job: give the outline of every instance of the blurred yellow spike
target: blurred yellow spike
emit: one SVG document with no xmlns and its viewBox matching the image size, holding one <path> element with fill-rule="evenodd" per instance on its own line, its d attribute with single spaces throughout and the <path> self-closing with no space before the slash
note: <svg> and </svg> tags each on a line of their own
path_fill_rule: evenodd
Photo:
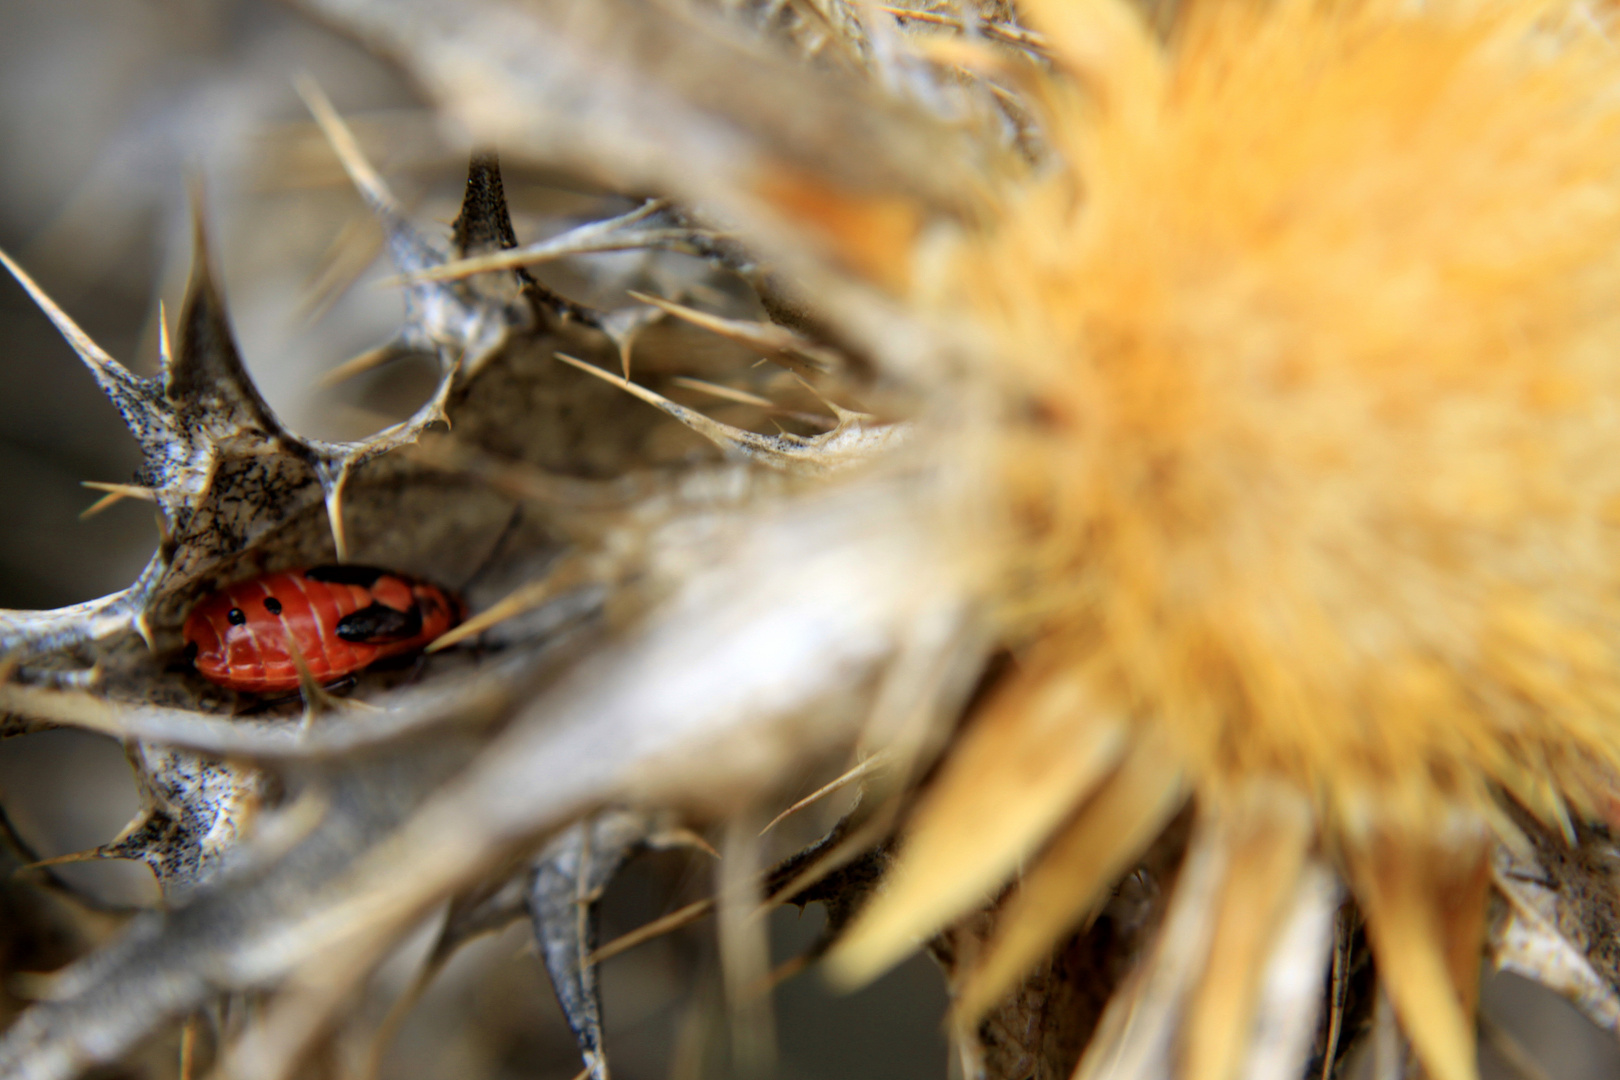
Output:
<svg viewBox="0 0 1620 1080">
<path fill-rule="evenodd" d="M 970 1024 L 990 1008 L 1065 934 L 1091 914 L 1110 885 L 1134 863 L 1183 803 L 1183 775 L 1163 746 L 1150 739 L 1135 742 L 1113 774 L 1043 854 L 999 915 L 997 932 L 986 947 L 983 960 L 962 989 L 955 1006 L 956 1021 Z"/>
<path fill-rule="evenodd" d="M 886 891 L 875 899 L 829 956 L 830 977 L 847 987 L 865 983 L 890 967 L 943 925 L 999 888 L 1116 763 L 1124 745 L 1124 725 L 1117 717 L 1097 714 L 1081 675 L 1047 670 L 1020 673 L 1003 687 L 943 766 L 940 776 L 920 803 L 898 866 Z"/>
<path fill-rule="evenodd" d="M 1480 987 L 1483 944 L 1485 939 L 1491 876 L 1489 847 L 1485 841 L 1481 841 L 1478 850 L 1450 865 L 1455 869 L 1437 884 L 1435 894 L 1440 906 L 1440 922 L 1447 965 L 1458 999 L 1473 1031 Z"/>
<path fill-rule="evenodd" d="M 1234 1080 L 1252 1037 L 1256 996 L 1269 953 L 1296 889 L 1314 830 L 1313 812 L 1303 798 L 1288 788 L 1257 785 L 1242 793 L 1219 824 L 1228 853 L 1226 876 L 1219 893 L 1212 936 L 1204 974 L 1193 998 L 1186 1023 L 1183 1080 Z"/>
<path fill-rule="evenodd" d="M 1367 916 L 1367 928 L 1378 971 L 1406 1033 L 1432 1080 L 1478 1080 L 1473 1011 L 1480 959 L 1488 878 L 1487 846 L 1481 838 L 1446 843 L 1378 834 L 1345 853 L 1354 894 Z"/>
</svg>

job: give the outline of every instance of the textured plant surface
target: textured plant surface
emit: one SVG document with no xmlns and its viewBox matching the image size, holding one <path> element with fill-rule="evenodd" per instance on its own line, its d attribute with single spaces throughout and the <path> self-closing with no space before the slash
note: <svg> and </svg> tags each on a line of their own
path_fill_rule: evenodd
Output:
<svg viewBox="0 0 1620 1080">
<path fill-rule="evenodd" d="M 528 924 L 588 1077 L 610 1074 L 598 963 L 643 939 L 713 915 L 714 985 L 698 948 L 670 954 L 691 991 L 673 1075 L 758 1075 L 772 1064 L 771 987 L 813 961 L 850 988 L 923 947 L 944 971 L 953 1067 L 966 1077 L 1474 1077 L 1480 1031 L 1501 1063 L 1535 1068 L 1478 1007 L 1481 975 L 1494 966 L 1542 982 L 1611 1034 L 1620 1030 L 1614 827 L 1620 827 L 1620 640 L 1616 591 L 1620 381 L 1620 119 L 1609 9 L 1589 3 L 1128 4 L 1103 0 L 887 6 L 850 0 L 686 4 L 648 0 L 301 0 L 294 8 L 396 65 L 423 98 L 448 155 L 471 161 L 448 228 L 403 200 L 368 150 L 400 146 L 406 126 L 353 133 L 314 78 L 297 80 L 313 124 L 288 157 L 341 166 L 373 224 L 336 223 L 329 295 L 383 249 L 405 316 L 390 338 L 329 372 L 384 387 L 394 371 L 433 372 L 414 412 L 367 435 L 315 439 L 281 421 L 247 372 L 215 262 L 208 186 L 192 185 L 190 279 L 174 318 L 160 312 L 152 376 L 113 358 L 9 256 L 4 262 L 87 366 L 137 442 L 142 464 L 107 499 L 150 501 L 160 517 L 159 549 L 129 588 L 60 610 L 0 612 L 0 732 L 79 727 L 123 741 L 142 804 L 134 822 L 86 856 L 144 862 L 162 890 L 148 911 L 106 911 L 6 829 L 9 990 L 0 1076 L 69 1078 L 98 1067 L 256 1078 L 413 1072 L 387 1052 L 465 945 L 517 922 Z M 201 597 L 257 573 L 337 562 L 382 566 L 458 590 L 474 615 L 415 662 L 265 700 L 210 685 L 186 662 L 180 626 Z M 686 908 L 599 952 L 598 902 L 646 850 L 713 881 Z M 821 903 L 827 930 L 798 958 L 772 958 L 764 910 Z M 574 223 L 541 241 L 520 230 L 539 187 Z"/>
</svg>

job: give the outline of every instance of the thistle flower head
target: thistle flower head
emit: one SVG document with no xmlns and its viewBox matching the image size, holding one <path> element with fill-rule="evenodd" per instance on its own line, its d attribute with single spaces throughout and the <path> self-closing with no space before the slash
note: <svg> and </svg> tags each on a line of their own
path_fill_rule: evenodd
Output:
<svg viewBox="0 0 1620 1080">
<path fill-rule="evenodd" d="M 1313 851 L 1337 863 L 1365 912 L 1383 978 L 1431 1074 L 1458 1080 L 1473 1076 L 1470 1021 L 1491 834 L 1511 836 L 1500 793 L 1550 823 L 1607 812 L 1620 755 L 1620 536 L 1616 406 L 1620 404 L 1620 103 L 1608 44 L 1536 5 L 1368 3 L 1193 6 L 1165 46 L 1124 5 L 1031 3 L 1057 60 L 1033 93 L 1055 160 L 1002 190 L 984 225 L 963 230 L 923 303 L 970 315 L 989 343 L 983 376 L 1000 394 L 986 453 L 996 462 L 996 597 L 1017 662 L 919 810 L 896 886 L 845 943 L 845 972 L 864 973 L 1034 858 L 962 1007 L 980 1009 L 1093 907 L 1189 793 L 1225 847 L 1229 874 L 1187 1031 L 1190 1076 L 1230 1077 L 1250 994 L 1265 935 Z"/>
</svg>

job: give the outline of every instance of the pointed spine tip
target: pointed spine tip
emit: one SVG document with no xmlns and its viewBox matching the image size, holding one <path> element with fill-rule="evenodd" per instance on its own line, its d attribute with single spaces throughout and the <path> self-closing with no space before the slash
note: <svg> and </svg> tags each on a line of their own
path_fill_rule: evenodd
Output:
<svg viewBox="0 0 1620 1080">
<path fill-rule="evenodd" d="M 139 385 L 141 381 L 108 354 L 70 317 L 50 297 L 27 272 L 4 251 L 0 249 L 0 261 L 94 374 L 104 390 L 111 396 L 122 396 Z"/>
<path fill-rule="evenodd" d="M 13 876 L 19 875 L 26 872 L 43 870 L 65 865 L 116 858 L 110 845 L 93 848 L 83 851 L 69 853 L 36 861 L 19 867 L 15 870 Z"/>
<path fill-rule="evenodd" d="M 399 216 L 400 208 L 389 188 L 364 155 L 355 136 L 315 79 L 305 71 L 294 78 L 294 86 L 319 126 L 354 186 L 375 211 L 391 216 Z"/>
<path fill-rule="evenodd" d="M 148 611 L 143 610 L 136 615 L 133 621 L 134 628 L 145 644 L 149 652 L 156 653 L 156 648 L 153 630 L 150 623 Z"/>
<path fill-rule="evenodd" d="M 172 348 L 165 303 L 160 298 L 159 303 L 159 317 L 158 321 L 160 369 L 164 372 L 168 371 L 172 362 Z"/>
<path fill-rule="evenodd" d="M 348 473 L 344 468 L 325 493 L 325 503 L 336 556 L 339 563 L 348 562 L 349 552 L 343 514 L 343 496 Z"/>
</svg>

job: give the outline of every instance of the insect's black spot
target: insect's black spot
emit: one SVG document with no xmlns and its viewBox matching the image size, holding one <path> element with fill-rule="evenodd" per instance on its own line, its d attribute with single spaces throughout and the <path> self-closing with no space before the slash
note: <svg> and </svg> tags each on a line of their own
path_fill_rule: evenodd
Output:
<svg viewBox="0 0 1620 1080">
<path fill-rule="evenodd" d="M 343 617 L 336 626 L 336 634 L 342 640 L 355 643 L 377 644 L 411 638 L 421 633 L 423 625 L 422 612 L 415 604 L 407 611 L 401 611 L 379 603 L 374 603 Z"/>
<path fill-rule="evenodd" d="M 182 654 L 183 662 L 188 665 L 194 663 L 199 652 L 200 648 L 196 641 L 189 641 L 186 646 Z"/>
<path fill-rule="evenodd" d="M 304 572 L 306 580 L 326 583 L 355 585 L 367 589 L 379 578 L 388 572 L 379 568 L 350 564 L 333 564 L 310 568 Z"/>
<path fill-rule="evenodd" d="M 230 625 L 237 626 L 245 624 L 247 620 L 245 613 L 239 608 L 232 607 L 228 612 L 227 618 Z"/>
<path fill-rule="evenodd" d="M 283 609 L 280 601 L 273 597 L 269 597 L 264 600 L 264 605 L 267 611 L 272 615 L 280 615 Z"/>
</svg>

